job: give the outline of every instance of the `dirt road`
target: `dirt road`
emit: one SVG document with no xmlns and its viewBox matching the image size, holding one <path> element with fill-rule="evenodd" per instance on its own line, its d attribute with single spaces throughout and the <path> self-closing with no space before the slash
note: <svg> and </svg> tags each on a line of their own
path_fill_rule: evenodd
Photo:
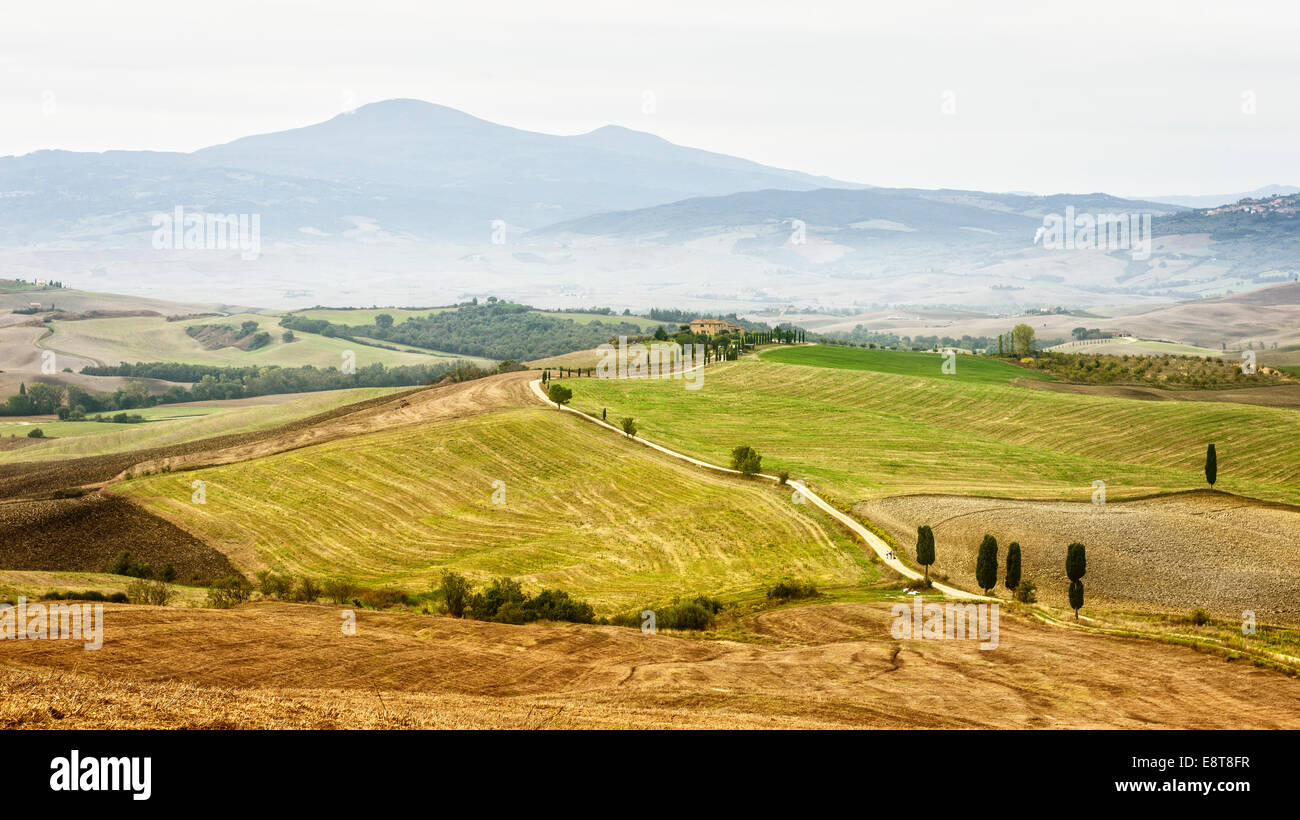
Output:
<svg viewBox="0 0 1300 820">
<path fill-rule="evenodd" d="M 876 553 L 882 562 L 902 575 L 915 580 L 922 580 L 923 574 L 905 565 L 897 557 L 889 545 L 854 519 L 836 509 L 801 482 L 796 480 L 787 483 L 795 489 L 792 498 L 799 497 L 806 503 L 810 503 L 848 528 Z M 636 436 L 636 442 L 673 457 L 710 470 L 740 476 L 741 472 L 691 457 Z M 975 600 L 992 600 L 953 587 L 935 582 L 933 588 L 952 598 Z M 625 435 L 621 429 L 602 420 L 573 408 L 561 406 L 562 410 L 572 413 L 621 435 Z M 528 384 L 534 395 L 548 405 L 555 406 L 542 390 L 540 380 L 533 380 Z M 778 476 L 759 473 L 754 477 L 779 482 Z"/>
</svg>

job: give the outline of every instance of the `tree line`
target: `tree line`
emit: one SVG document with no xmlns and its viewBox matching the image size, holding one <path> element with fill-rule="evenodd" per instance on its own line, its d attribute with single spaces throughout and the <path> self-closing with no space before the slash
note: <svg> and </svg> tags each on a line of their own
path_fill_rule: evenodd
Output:
<svg viewBox="0 0 1300 820">
<path fill-rule="evenodd" d="M 369 387 L 393 387 L 426 385 L 452 376 L 461 381 L 488 375 L 499 371 L 474 368 L 475 373 L 467 373 L 465 364 L 459 362 L 388 367 L 378 363 L 358 368 L 355 373 L 344 373 L 335 368 L 261 366 L 257 367 L 223 367 L 160 362 L 86 367 L 82 374 L 172 381 L 195 382 L 190 389 L 177 384 L 158 394 L 153 394 L 145 381 L 132 381 L 110 393 L 93 393 L 75 385 L 20 384 L 19 392 L 0 405 L 0 415 L 14 416 L 58 414 L 65 419 L 93 413 L 112 412 L 193 401 L 246 398 L 265 395 Z"/>
<path fill-rule="evenodd" d="M 527 305 L 498 301 L 494 299 L 486 303 L 463 305 L 455 309 L 409 318 L 396 324 L 390 314 L 378 314 L 373 324 L 364 326 L 337 325 L 323 319 L 315 319 L 289 314 L 281 318 L 280 324 L 287 329 L 352 340 L 362 337 L 463 355 L 500 359 L 524 360 L 548 357 L 594 347 L 618 336 L 638 336 L 645 333 L 640 325 L 625 321 L 594 321 L 586 323 L 540 314 Z"/>
<path fill-rule="evenodd" d="M 1002 583 L 1017 602 L 1036 603 L 1036 584 L 1023 577 L 1022 549 L 1018 541 L 1008 544 Z M 978 548 L 974 572 L 977 585 L 989 597 L 998 585 L 999 565 L 998 543 L 995 536 L 986 533 Z M 1074 542 L 1067 546 L 1065 560 L 1067 577 L 1070 583 L 1066 592 L 1077 621 L 1079 611 L 1084 604 L 1084 591 L 1082 579 L 1086 572 L 1086 548 L 1082 543 Z M 932 527 L 921 524 L 918 528 L 915 552 L 917 563 L 925 567 L 925 586 L 930 586 L 929 567 L 936 562 L 936 546 Z"/>
</svg>

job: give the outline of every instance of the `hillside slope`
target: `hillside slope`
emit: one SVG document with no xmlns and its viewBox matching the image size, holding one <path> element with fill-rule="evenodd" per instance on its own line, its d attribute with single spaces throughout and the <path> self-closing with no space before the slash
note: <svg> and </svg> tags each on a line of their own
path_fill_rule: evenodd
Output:
<svg viewBox="0 0 1300 820">
<path fill-rule="evenodd" d="M 566 415 L 537 406 L 533 409 L 506 409 L 344 438 L 324 444 L 193 472 L 166 472 L 115 485 L 112 490 L 220 548 L 246 573 L 262 567 L 329 577 L 347 576 L 370 585 L 389 584 L 420 592 L 449 568 L 478 579 L 508 574 L 534 586 L 556 587 L 590 600 L 605 612 L 696 594 L 729 595 L 758 591 L 787 575 L 826 585 L 855 585 L 876 576 L 861 548 L 829 522 L 792 503 L 789 492 L 708 474 L 652 453 Z M 207 504 L 191 504 L 189 484 L 197 478 L 206 482 Z"/>
</svg>

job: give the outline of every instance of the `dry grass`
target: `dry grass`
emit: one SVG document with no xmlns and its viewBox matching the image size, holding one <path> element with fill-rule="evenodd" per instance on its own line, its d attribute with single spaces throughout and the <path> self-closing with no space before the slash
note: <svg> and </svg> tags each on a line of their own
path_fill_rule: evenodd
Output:
<svg viewBox="0 0 1300 820">
<path fill-rule="evenodd" d="M 1040 625 L 1004 612 L 999 649 L 984 652 L 968 641 L 893 641 L 889 636 L 889 608 L 883 604 L 835 604 L 771 610 L 748 619 L 758 644 L 643 635 L 636 629 L 543 624 L 517 627 L 424 616 L 360 612 L 357 636 L 340 635 L 338 610 L 322 606 L 255 604 L 228 611 L 107 606 L 105 648 L 93 653 L 59 641 L 0 642 L 0 728 L 563 728 L 596 727 L 771 728 L 789 727 L 952 728 L 1300 728 L 1300 682 L 1286 675 L 1173 646 L 1105 637 Z"/>
</svg>

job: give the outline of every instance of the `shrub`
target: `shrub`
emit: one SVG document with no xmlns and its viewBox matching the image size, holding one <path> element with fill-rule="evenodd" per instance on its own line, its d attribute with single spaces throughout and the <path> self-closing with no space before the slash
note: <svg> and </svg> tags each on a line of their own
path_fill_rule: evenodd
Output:
<svg viewBox="0 0 1300 820">
<path fill-rule="evenodd" d="M 500 607 L 507 603 L 523 604 L 526 599 L 520 583 L 504 576 L 493 580 L 484 592 L 475 594 L 470 600 L 468 610 L 471 617 L 482 620 L 491 620 L 495 618 Z"/>
<path fill-rule="evenodd" d="M 107 596 L 100 592 L 95 590 L 87 590 L 80 592 L 70 591 L 64 592 L 60 592 L 56 590 L 46 591 L 41 597 L 41 600 L 65 600 L 103 602 L 108 600 Z"/>
<path fill-rule="evenodd" d="M 334 604 L 344 604 L 357 593 L 356 587 L 349 581 L 345 579 L 327 579 L 323 585 L 323 595 Z"/>
<path fill-rule="evenodd" d="M 444 570 L 439 588 L 449 613 L 454 617 L 462 617 L 469 602 L 472 589 L 469 580 L 457 572 Z"/>
<path fill-rule="evenodd" d="M 707 630 L 713 626 L 717 609 L 713 608 L 714 602 L 701 597 L 690 601 L 677 603 L 656 611 L 656 624 L 658 628 L 685 630 Z"/>
<path fill-rule="evenodd" d="M 139 578 L 152 578 L 154 573 L 150 565 L 145 563 L 132 561 L 129 552 L 125 550 L 117 554 L 107 569 L 108 573 Z"/>
<path fill-rule="evenodd" d="M 1196 626 L 1203 626 L 1211 622 L 1211 615 L 1202 608 L 1197 608 L 1192 610 L 1187 618 L 1188 622 Z"/>
<path fill-rule="evenodd" d="M 32 438 L 44 438 L 44 434 L 41 428 L 33 428 L 27 435 L 27 437 Z"/>
<path fill-rule="evenodd" d="M 783 470 L 778 473 L 778 483 L 781 485 L 786 485 L 788 481 L 790 472 Z"/>
<path fill-rule="evenodd" d="M 207 602 L 210 607 L 217 608 L 229 608 L 247 601 L 253 587 L 243 576 L 229 576 L 229 577 L 213 582 L 208 589 Z"/>
<path fill-rule="evenodd" d="M 767 591 L 767 598 L 784 600 L 814 597 L 818 595 L 818 589 L 811 583 L 807 583 L 796 580 L 783 580 Z"/>
<path fill-rule="evenodd" d="M 161 580 L 169 583 L 174 581 L 177 576 L 177 572 L 174 566 L 171 562 L 166 562 L 163 566 L 159 574 Z"/>
<path fill-rule="evenodd" d="M 261 570 L 256 574 L 259 592 L 265 597 L 282 599 L 288 598 L 292 588 L 292 580 L 289 576 L 274 573 L 268 570 Z"/>
<path fill-rule="evenodd" d="M 411 601 L 403 591 L 389 587 L 385 588 L 364 590 L 360 592 L 357 599 L 361 605 L 374 609 L 385 609 L 401 605 L 406 605 Z"/>
<path fill-rule="evenodd" d="M 500 623 L 515 624 L 520 624 L 525 623 L 528 619 L 527 614 L 522 604 L 514 601 L 507 601 L 499 607 L 493 620 Z"/>
<path fill-rule="evenodd" d="M 587 602 L 572 598 L 568 593 L 560 590 L 543 589 L 538 595 L 528 600 L 522 607 L 528 621 L 544 620 L 583 623 L 592 623 L 595 619 L 594 608 Z"/>
<path fill-rule="evenodd" d="M 131 603 L 160 606 L 165 606 L 174 597 L 174 591 L 171 585 L 161 581 L 140 578 L 132 582 L 128 586 L 126 594 Z"/>
<path fill-rule="evenodd" d="M 1017 602 L 1026 603 L 1036 603 L 1036 584 L 1026 579 L 1020 581 L 1014 591 L 1014 598 Z"/>
<path fill-rule="evenodd" d="M 86 490 L 79 487 L 56 489 L 51 496 L 55 499 L 63 499 L 80 497 L 86 495 Z"/>
<path fill-rule="evenodd" d="M 109 595 L 106 600 L 109 602 L 118 603 L 128 603 L 129 599 L 125 592 L 116 592 Z"/>
<path fill-rule="evenodd" d="M 299 578 L 298 583 L 293 592 L 293 599 L 297 601 L 306 602 L 310 603 L 315 601 L 321 596 L 322 592 L 320 584 L 309 576 L 304 575 Z"/>
</svg>

